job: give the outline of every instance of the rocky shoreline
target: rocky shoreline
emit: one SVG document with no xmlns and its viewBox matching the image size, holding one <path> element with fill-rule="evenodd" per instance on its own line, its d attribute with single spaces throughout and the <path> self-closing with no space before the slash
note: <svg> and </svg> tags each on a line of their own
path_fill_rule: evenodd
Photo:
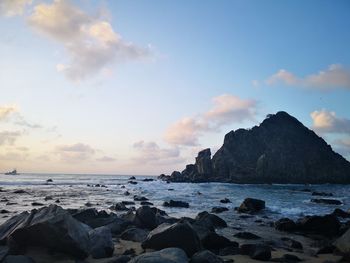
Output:
<svg viewBox="0 0 350 263">
<path fill-rule="evenodd" d="M 223 205 L 230 202 L 230 198 L 224 196 L 217 204 L 213 204 L 212 211 L 202 211 L 193 218 L 186 217 L 176 218 L 168 215 L 162 208 L 174 207 L 191 210 L 191 203 L 177 200 L 166 201 L 162 206 L 155 207 L 150 200 L 141 194 L 132 196 L 134 201 L 115 202 L 108 210 L 99 210 L 86 203 L 85 208 L 77 209 L 64 209 L 53 199 L 50 205 L 24 212 L 11 217 L 0 226 L 0 262 L 81 262 L 119 263 L 124 262 L 140 263 L 157 262 L 168 263 L 183 262 L 257 262 L 261 261 L 278 262 L 348 262 L 350 254 L 350 213 L 339 208 L 334 204 L 334 212 L 326 215 L 304 216 L 296 220 L 285 218 L 274 220 L 267 209 L 265 201 L 247 197 L 238 208 L 229 209 Z M 310 192 L 310 196 L 326 200 L 332 193 Z M 226 213 L 235 214 L 234 220 L 226 221 L 220 216 Z M 22 188 L 17 190 L 18 194 L 23 192 Z M 109 187 L 100 185 L 101 189 Z M 130 178 L 134 183 L 136 178 Z M 138 208 L 133 207 L 137 204 Z"/>
</svg>

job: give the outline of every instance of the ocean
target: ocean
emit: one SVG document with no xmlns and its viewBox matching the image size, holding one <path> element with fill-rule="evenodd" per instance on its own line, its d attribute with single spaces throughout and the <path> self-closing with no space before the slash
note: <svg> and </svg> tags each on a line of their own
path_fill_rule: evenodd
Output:
<svg viewBox="0 0 350 263">
<path fill-rule="evenodd" d="M 59 205 L 65 208 L 83 208 L 87 202 L 97 209 L 107 209 L 117 202 L 122 201 L 133 201 L 133 195 L 145 196 L 156 206 L 164 210 L 170 215 L 176 217 L 188 216 L 193 217 L 204 210 L 209 211 L 215 206 L 224 206 L 230 210 L 219 214 L 226 220 L 230 220 L 238 215 L 233 208 L 237 206 L 247 197 L 262 199 L 266 202 L 265 212 L 271 219 L 278 219 L 282 217 L 296 218 L 307 215 L 318 215 L 330 213 L 336 208 L 346 210 L 350 209 L 350 185 L 244 185 L 221 183 L 168 183 L 158 180 L 147 182 L 141 180 L 148 178 L 157 178 L 153 177 L 136 176 L 136 185 L 128 183 L 130 176 L 104 175 L 45 174 L 21 174 L 19 175 L 0 175 L 0 209 L 10 210 L 10 214 L 0 214 L 0 223 L 17 213 L 33 209 L 32 203 L 37 202 L 47 205 L 54 203 L 59 198 Z M 162 207 L 163 202 L 171 199 L 185 201 L 190 204 L 190 209 Z M 342 206 L 320 204 L 309 202 L 313 198 L 330 198 L 342 201 Z M 308 188 L 312 191 L 332 193 L 333 197 L 322 197 L 312 196 L 310 192 L 303 191 Z M 222 198 L 229 198 L 232 203 L 225 204 L 219 203 Z M 26 193 L 13 193 L 17 190 L 24 190 Z M 107 187 L 91 187 L 97 184 L 103 185 Z M 126 191 L 130 192 L 129 196 L 123 195 Z M 46 183 L 49 178 L 53 182 Z M 137 201 L 136 207 L 140 206 Z M 49 200 L 45 201 L 46 196 Z"/>
</svg>

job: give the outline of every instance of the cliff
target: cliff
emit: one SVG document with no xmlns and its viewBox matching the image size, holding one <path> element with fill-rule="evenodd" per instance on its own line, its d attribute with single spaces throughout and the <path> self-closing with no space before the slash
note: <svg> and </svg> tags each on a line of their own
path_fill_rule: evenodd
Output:
<svg viewBox="0 0 350 263">
<path fill-rule="evenodd" d="M 216 152 L 212 159 L 210 149 L 206 149 L 198 153 L 195 164 L 187 165 L 185 170 L 181 172 L 175 172 L 167 179 L 171 181 L 184 182 L 204 182 L 213 181 L 237 183 L 296 183 L 301 184 L 310 183 L 314 184 L 331 183 L 350 184 L 350 163 L 337 153 L 320 137 L 286 112 L 279 112 L 275 114 L 270 114 L 261 124 L 250 129 L 240 129 L 232 131 L 225 135 L 223 146 Z"/>
</svg>

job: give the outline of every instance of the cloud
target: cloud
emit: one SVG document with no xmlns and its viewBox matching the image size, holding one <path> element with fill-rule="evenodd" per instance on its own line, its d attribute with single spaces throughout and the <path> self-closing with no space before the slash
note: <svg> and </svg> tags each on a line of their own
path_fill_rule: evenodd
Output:
<svg viewBox="0 0 350 263">
<path fill-rule="evenodd" d="M 253 120 L 256 113 L 257 102 L 254 100 L 247 100 L 239 98 L 239 97 L 227 94 L 224 94 L 213 98 L 213 108 L 208 111 L 198 115 L 195 117 L 186 117 L 172 124 L 166 131 L 164 135 L 165 142 L 175 145 L 194 146 L 198 145 L 198 137 L 202 136 L 204 133 L 212 131 L 218 131 L 222 126 L 234 123 L 241 123 L 247 120 Z"/>
<path fill-rule="evenodd" d="M 314 74 L 309 75 L 301 78 L 290 72 L 282 69 L 267 79 L 266 82 L 269 85 L 274 85 L 279 83 L 292 86 L 297 86 L 308 87 L 323 90 L 329 90 L 339 88 L 350 89 L 350 69 L 345 68 L 341 65 L 337 64 L 331 64 L 327 69 Z"/>
<path fill-rule="evenodd" d="M 124 40 L 113 28 L 111 24 L 107 21 L 90 15 L 72 4 L 69 0 L 56 0 L 51 4 L 47 4 L 43 3 L 36 6 L 33 13 L 28 19 L 28 24 L 42 34 L 63 45 L 70 59 L 69 63 L 61 63 L 56 66 L 57 70 L 64 73 L 71 81 L 79 81 L 101 72 L 104 68 L 112 63 L 145 58 L 151 54 L 149 48 L 142 48 Z"/>
<path fill-rule="evenodd" d="M 96 150 L 90 146 L 86 144 L 80 143 L 75 143 L 77 144 L 65 145 L 56 146 L 55 153 L 59 155 L 61 160 L 64 161 L 72 162 L 81 161 L 89 159 L 95 154 Z"/>
<path fill-rule="evenodd" d="M 104 156 L 100 158 L 95 159 L 97 160 L 95 161 L 104 162 L 112 162 L 116 161 L 116 159 L 112 157 L 106 156 Z"/>
<path fill-rule="evenodd" d="M 1 0 L 0 3 L 0 15 L 8 16 L 9 17 L 18 15 L 22 15 L 24 11 L 26 6 L 31 4 L 32 2 L 32 0 Z"/>
<path fill-rule="evenodd" d="M 315 111 L 310 114 L 313 121 L 313 129 L 321 133 L 349 133 L 350 135 L 350 119 L 343 118 L 337 117 L 335 112 L 323 109 L 319 111 Z"/>
<path fill-rule="evenodd" d="M 4 105 L 2 106 L 0 106 L 0 121 L 3 120 L 4 120 L 9 117 L 12 113 L 17 112 L 17 110 L 18 110 L 16 106 Z"/>
<path fill-rule="evenodd" d="M 27 158 L 27 154 L 26 153 L 10 152 L 6 152 L 8 153 L 0 154 L 0 160 L 7 161 L 23 161 Z"/>
<path fill-rule="evenodd" d="M 1 132 L 0 133 L 0 145 L 13 145 L 15 142 L 22 134 L 20 131 L 3 131 Z"/>
<path fill-rule="evenodd" d="M 35 123 L 31 123 L 26 120 L 25 120 L 23 116 L 18 114 L 17 119 L 17 120 L 13 123 L 19 126 L 28 127 L 26 128 L 36 129 L 41 128 L 43 127 L 39 124 Z"/>
<path fill-rule="evenodd" d="M 133 144 L 133 148 L 138 151 L 138 156 L 132 159 L 137 163 L 150 164 L 170 164 L 181 163 L 186 160 L 180 156 L 180 152 L 177 147 L 167 148 L 160 148 L 157 143 L 153 142 L 146 142 L 142 140 Z"/>
<path fill-rule="evenodd" d="M 337 151 L 343 155 L 349 157 L 350 157 L 350 137 L 346 137 L 348 138 L 337 139 L 339 140 L 334 141 L 335 146 Z"/>
</svg>

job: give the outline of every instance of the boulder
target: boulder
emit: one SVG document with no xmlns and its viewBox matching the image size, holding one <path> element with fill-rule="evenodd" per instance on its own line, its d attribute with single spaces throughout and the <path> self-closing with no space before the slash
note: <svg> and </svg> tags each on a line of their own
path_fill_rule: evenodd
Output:
<svg viewBox="0 0 350 263">
<path fill-rule="evenodd" d="M 290 238 L 286 237 L 282 237 L 281 240 L 283 241 L 284 245 L 285 245 L 289 248 L 301 250 L 303 250 L 303 246 L 300 242 Z"/>
<path fill-rule="evenodd" d="M 136 195 L 133 197 L 134 201 L 148 201 L 149 199 L 143 196 Z"/>
<path fill-rule="evenodd" d="M 0 261 L 1 263 L 3 259 L 8 255 L 10 250 L 9 251 L 9 247 L 5 246 L 0 246 Z"/>
<path fill-rule="evenodd" d="M 220 213 L 230 210 L 228 208 L 224 207 L 213 207 L 211 211 L 213 213 Z"/>
<path fill-rule="evenodd" d="M 126 229 L 120 236 L 121 239 L 126 240 L 137 242 L 141 242 L 145 241 L 149 233 L 149 231 L 139 228 L 133 227 L 132 228 Z"/>
<path fill-rule="evenodd" d="M 245 255 L 249 255 L 252 259 L 264 261 L 267 261 L 271 259 L 271 249 L 270 247 L 266 245 L 256 244 L 242 244 L 240 248 L 241 254 Z"/>
<path fill-rule="evenodd" d="M 334 242 L 334 246 L 341 252 L 349 255 L 350 253 L 350 229 L 349 229 L 339 238 Z"/>
<path fill-rule="evenodd" d="M 332 215 L 326 215 L 324 216 L 307 216 L 298 220 L 297 223 L 297 227 L 298 231 L 309 234 L 316 234 L 325 236 L 330 237 L 338 235 L 341 225 L 339 221 L 336 216 Z"/>
<path fill-rule="evenodd" d="M 109 228 L 105 226 L 103 226 L 98 228 L 94 229 L 89 232 L 90 242 L 91 243 L 90 252 L 93 258 L 97 259 L 102 258 L 111 257 L 113 254 L 114 248 L 114 244 L 112 238 L 111 232 Z"/>
<path fill-rule="evenodd" d="M 284 254 L 283 256 L 279 258 L 274 258 L 270 260 L 274 262 L 290 263 L 294 263 L 302 261 L 300 258 L 292 254 Z"/>
<path fill-rule="evenodd" d="M 125 204 L 121 202 L 117 202 L 119 203 L 116 203 L 114 207 L 112 207 L 114 210 L 119 211 L 126 211 L 130 210 L 125 206 Z"/>
<path fill-rule="evenodd" d="M 223 203 L 231 203 L 231 201 L 227 198 L 223 198 L 225 199 L 221 199 L 220 202 Z"/>
<path fill-rule="evenodd" d="M 29 213 L 25 212 L 13 217 L 0 226 L 0 243 L 2 243 L 10 238 L 12 240 L 21 247 L 25 247 L 29 245 L 33 245 L 50 248 L 53 251 L 57 251 L 69 254 L 79 258 L 85 258 L 89 253 L 90 244 L 89 240 L 88 227 L 75 219 L 64 209 L 55 205 L 51 205 L 48 207 L 44 207 L 38 210 L 33 210 Z"/>
<path fill-rule="evenodd" d="M 318 192 L 314 191 L 316 192 L 312 192 L 312 196 L 329 196 L 327 197 L 332 196 L 334 195 L 331 193 L 322 192 Z"/>
<path fill-rule="evenodd" d="M 189 203 L 182 201 L 178 201 L 170 200 L 168 203 L 167 201 L 163 203 L 163 206 L 168 207 L 172 207 L 185 208 L 189 208 Z"/>
<path fill-rule="evenodd" d="M 343 210 L 339 208 L 336 208 L 332 213 L 332 215 L 334 215 L 338 217 L 345 218 L 350 218 L 350 213 Z"/>
<path fill-rule="evenodd" d="M 216 215 L 208 213 L 208 212 L 205 211 L 200 213 L 196 216 L 194 224 L 201 225 L 206 227 L 209 229 L 214 229 L 220 227 L 227 227 L 227 223 L 221 218 Z"/>
<path fill-rule="evenodd" d="M 201 238 L 201 242 L 204 248 L 211 250 L 217 250 L 222 249 L 228 247 L 238 247 L 238 243 L 230 240 L 225 237 L 218 234 L 214 232 L 209 232 L 202 240 Z"/>
<path fill-rule="evenodd" d="M 159 251 L 146 253 L 140 255 L 132 259 L 129 263 L 188 263 L 188 259 L 185 252 L 181 249 L 176 247 L 172 247 L 170 248 L 166 248 Z"/>
<path fill-rule="evenodd" d="M 219 257 L 215 255 L 215 254 L 208 250 L 204 250 L 196 253 L 193 255 L 190 261 L 190 263 L 224 263 L 224 261 Z"/>
<path fill-rule="evenodd" d="M 262 238 L 252 233 L 248 232 L 239 232 L 235 234 L 234 233 L 234 237 L 242 239 L 253 240 L 259 239 Z"/>
<path fill-rule="evenodd" d="M 281 231 L 292 232 L 290 231 L 295 231 L 297 227 L 296 223 L 292 220 L 288 218 L 282 218 L 274 222 L 274 226 L 277 230 Z"/>
<path fill-rule="evenodd" d="M 136 213 L 134 221 L 135 225 L 142 228 L 153 229 L 158 225 L 155 211 L 148 206 L 142 206 L 136 210 Z"/>
<path fill-rule="evenodd" d="M 341 205 L 342 203 L 341 201 L 334 199 L 327 199 L 322 198 L 318 199 L 311 199 L 311 202 L 324 204 L 337 205 Z"/>
<path fill-rule="evenodd" d="M 131 257 L 126 255 L 118 255 L 120 256 L 116 256 L 112 258 L 105 262 L 106 263 L 128 263 L 131 259 Z M 78 263 L 77 261 L 76 263 Z"/>
<path fill-rule="evenodd" d="M 181 248 L 185 251 L 188 256 L 191 256 L 195 253 L 201 249 L 201 246 L 199 238 L 197 234 L 189 223 L 185 222 L 179 222 L 171 225 L 163 224 L 159 226 L 155 229 L 150 232 L 146 240 L 142 244 L 143 249 L 149 248 L 159 250 L 164 248 L 175 247 Z"/>
<path fill-rule="evenodd" d="M 263 209 L 265 209 L 265 201 L 258 199 L 250 198 L 246 198 L 242 203 L 237 210 L 238 212 L 245 213 L 255 213 L 260 211 Z"/>
</svg>

